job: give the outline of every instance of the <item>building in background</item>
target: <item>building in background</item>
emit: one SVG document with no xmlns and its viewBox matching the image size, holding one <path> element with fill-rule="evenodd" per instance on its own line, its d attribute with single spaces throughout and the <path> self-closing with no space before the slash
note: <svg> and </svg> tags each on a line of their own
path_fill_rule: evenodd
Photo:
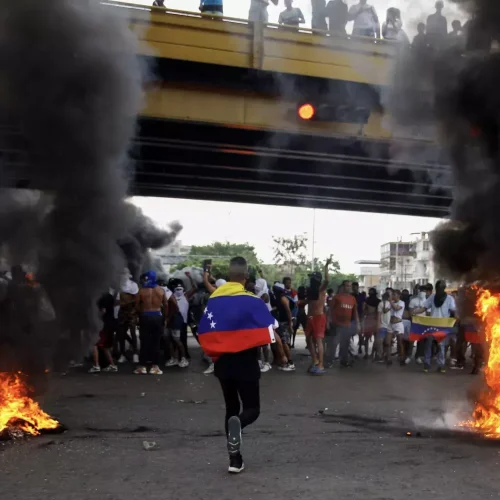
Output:
<svg viewBox="0 0 500 500">
<path fill-rule="evenodd" d="M 380 261 L 372 260 L 362 260 L 354 262 L 359 266 L 359 273 L 358 271 L 359 278 L 358 280 L 361 291 L 368 291 L 371 287 L 375 288 L 379 291 L 382 289 L 381 284 L 381 274 Z"/>
<path fill-rule="evenodd" d="M 191 246 L 183 245 L 181 241 L 176 240 L 168 246 L 154 252 L 153 251 L 154 258 L 159 261 L 166 272 L 170 272 L 170 267 L 178 264 L 185 261 L 187 256 L 191 253 Z"/>
<path fill-rule="evenodd" d="M 380 260 L 381 276 L 380 284 L 384 288 L 389 287 L 399 289 L 412 288 L 415 253 L 415 242 L 409 241 L 404 241 L 400 240 L 386 243 L 381 246 L 381 256 Z"/>
</svg>

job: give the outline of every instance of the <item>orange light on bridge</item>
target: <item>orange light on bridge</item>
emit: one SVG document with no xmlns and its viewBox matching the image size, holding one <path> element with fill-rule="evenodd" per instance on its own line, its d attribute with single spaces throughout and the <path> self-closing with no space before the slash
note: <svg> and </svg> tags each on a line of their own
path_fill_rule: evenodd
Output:
<svg viewBox="0 0 500 500">
<path fill-rule="evenodd" d="M 304 120 L 310 120 L 315 116 L 316 110 L 314 106 L 310 104 L 304 104 L 299 107 L 298 112 L 299 117 Z"/>
</svg>

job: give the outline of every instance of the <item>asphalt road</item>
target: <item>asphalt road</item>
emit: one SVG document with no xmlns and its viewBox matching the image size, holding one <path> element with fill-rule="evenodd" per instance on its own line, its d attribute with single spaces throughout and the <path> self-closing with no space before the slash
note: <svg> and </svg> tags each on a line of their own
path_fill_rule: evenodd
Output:
<svg viewBox="0 0 500 500">
<path fill-rule="evenodd" d="M 53 377 L 50 393 L 45 396 L 42 406 L 70 428 L 65 434 L 0 445 L 0 498 L 12 500 L 48 499 L 53 500 L 148 500 L 204 499 L 230 500 L 327 498 L 388 500 L 397 499 L 469 499 L 500 498 L 500 443 L 485 441 L 457 431 L 434 429 L 433 424 L 448 421 L 447 411 L 465 406 L 465 395 L 472 377 L 463 372 L 449 372 L 445 375 L 419 373 L 417 365 L 387 368 L 362 361 L 351 370 L 332 369 L 323 378 L 306 375 L 307 357 L 297 355 L 297 373 L 288 374 L 274 370 L 262 377 L 262 415 L 244 436 L 244 454 L 247 470 L 239 476 L 228 476 L 223 427 L 224 408 L 217 380 L 202 374 L 203 364 L 195 360 L 187 372 L 176 368 L 162 376 L 134 376 L 128 368 L 117 374 L 89 375 L 79 371 Z M 157 443 L 151 451 L 145 451 L 143 441 Z"/>
</svg>

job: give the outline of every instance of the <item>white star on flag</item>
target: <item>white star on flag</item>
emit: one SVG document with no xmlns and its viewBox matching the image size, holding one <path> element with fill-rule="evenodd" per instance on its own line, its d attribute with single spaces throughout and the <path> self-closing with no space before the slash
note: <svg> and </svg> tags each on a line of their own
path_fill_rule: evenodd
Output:
<svg viewBox="0 0 500 500">
<path fill-rule="evenodd" d="M 204 314 L 207 314 L 208 310 L 208 308 L 205 308 L 204 310 Z"/>
<path fill-rule="evenodd" d="M 210 324 L 211 328 L 214 329 L 215 329 L 216 323 L 212 321 Z"/>
<path fill-rule="evenodd" d="M 209 312 L 207 316 L 209 320 L 212 320 L 213 316 L 213 313 Z"/>
</svg>

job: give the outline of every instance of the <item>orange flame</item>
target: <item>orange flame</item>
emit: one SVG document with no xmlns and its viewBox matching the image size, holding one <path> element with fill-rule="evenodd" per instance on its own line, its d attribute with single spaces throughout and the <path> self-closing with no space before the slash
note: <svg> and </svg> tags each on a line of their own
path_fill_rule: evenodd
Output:
<svg viewBox="0 0 500 500">
<path fill-rule="evenodd" d="M 485 370 L 485 376 L 486 388 L 478 396 L 473 413 L 473 420 L 467 423 L 469 427 L 475 429 L 480 432 L 485 436 L 491 438 L 496 438 L 500 437 L 500 307 L 500 293 L 493 294 L 488 290 L 481 290 L 476 303 L 476 315 L 481 318 L 485 330 L 486 338 L 489 344 L 489 356 L 487 366 Z"/>
<path fill-rule="evenodd" d="M 8 373 L 0 373 L 0 433 L 12 425 L 28 434 L 35 435 L 39 435 L 41 430 L 54 429 L 58 427 L 59 423 L 44 412 L 34 400 L 28 396 L 29 391 L 28 387 L 19 375 Z"/>
</svg>

